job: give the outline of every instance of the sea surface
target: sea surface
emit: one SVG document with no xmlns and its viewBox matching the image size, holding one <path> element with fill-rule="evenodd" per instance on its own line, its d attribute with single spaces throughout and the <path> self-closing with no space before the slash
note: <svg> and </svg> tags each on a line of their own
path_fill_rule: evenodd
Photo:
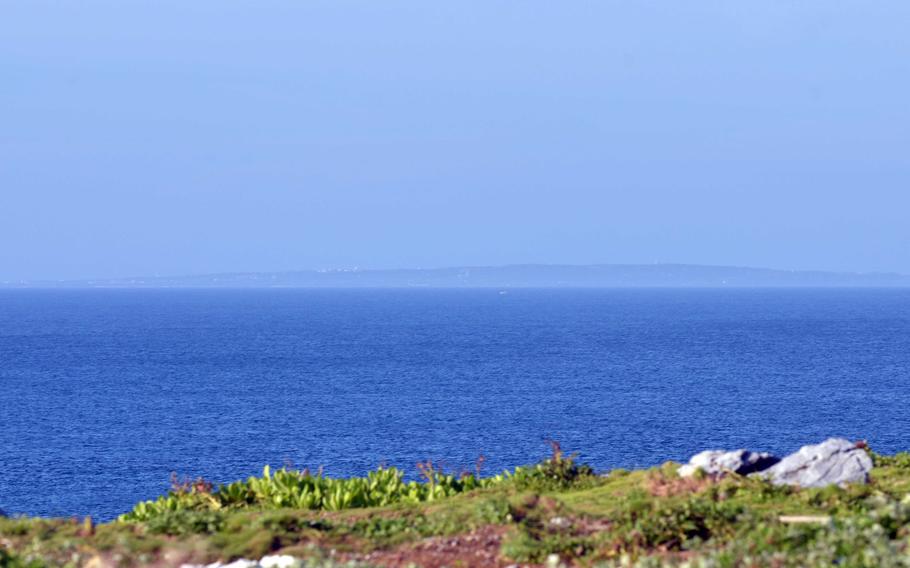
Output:
<svg viewBox="0 0 910 568">
<path fill-rule="evenodd" d="M 545 457 L 550 438 L 597 468 L 649 466 L 711 448 L 750 448 L 784 453 L 833 435 L 868 439 L 874 449 L 887 452 L 910 448 L 910 290 L 863 289 L 767 290 L 436 290 L 9 290 L 0 292 L 0 508 L 11 514 L 57 516 L 88 515 L 107 520 L 168 489 L 170 472 L 224 482 L 260 473 L 263 464 L 319 467 L 331 475 L 361 474 L 381 463 L 413 470 L 417 461 L 438 460 L 453 470 L 472 469 L 481 453 L 487 474 Z"/>
</svg>

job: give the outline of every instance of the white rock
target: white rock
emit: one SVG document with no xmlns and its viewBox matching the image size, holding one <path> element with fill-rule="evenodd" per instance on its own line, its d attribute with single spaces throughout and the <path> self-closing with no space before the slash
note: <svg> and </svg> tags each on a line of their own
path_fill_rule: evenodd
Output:
<svg viewBox="0 0 910 568">
<path fill-rule="evenodd" d="M 788 456 L 772 467 L 756 475 L 769 479 L 775 485 L 794 485 L 802 487 L 823 487 L 834 484 L 843 485 L 849 483 L 867 483 L 873 466 L 871 458 L 864 449 L 847 440 L 839 438 L 831 438 L 819 444 L 804 446 L 797 452 Z"/>
<path fill-rule="evenodd" d="M 551 554 L 547 556 L 545 564 L 547 568 L 558 568 L 564 565 L 561 562 L 560 557 L 556 554 Z"/>
<path fill-rule="evenodd" d="M 260 565 L 257 561 L 245 559 L 240 559 L 229 563 L 225 563 L 217 562 L 205 565 L 197 564 L 199 565 L 188 564 L 184 564 L 179 568 L 256 568 Z"/>
<path fill-rule="evenodd" d="M 693 476 L 700 469 L 710 475 L 721 475 L 731 472 L 741 475 L 745 475 L 766 469 L 772 466 L 780 460 L 771 454 L 751 452 L 742 448 L 734 451 L 714 450 L 709 450 L 701 452 L 690 459 L 689 463 L 680 467 L 677 473 L 683 477 Z"/>
<path fill-rule="evenodd" d="M 301 564 L 299 560 L 289 555 L 270 555 L 264 557 L 259 561 L 259 565 L 263 568 L 298 568 Z"/>
</svg>

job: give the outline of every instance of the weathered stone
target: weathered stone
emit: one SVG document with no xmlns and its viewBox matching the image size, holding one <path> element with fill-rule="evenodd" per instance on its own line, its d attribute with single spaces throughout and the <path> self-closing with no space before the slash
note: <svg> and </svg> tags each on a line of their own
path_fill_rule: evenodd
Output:
<svg viewBox="0 0 910 568">
<path fill-rule="evenodd" d="M 269 555 L 263 557 L 258 561 L 246 559 L 240 559 L 227 563 L 216 562 L 211 564 L 204 565 L 200 564 L 182 564 L 180 568 L 301 568 L 303 565 L 303 561 L 288 555 Z"/>
<path fill-rule="evenodd" d="M 849 483 L 867 483 L 873 466 L 871 458 L 863 448 L 845 439 L 831 438 L 819 444 L 804 446 L 799 451 L 784 458 L 774 466 L 757 474 L 768 479 L 776 485 L 793 485 L 803 487 L 823 487 L 836 484 L 841 485 Z"/>
<path fill-rule="evenodd" d="M 753 452 L 743 449 L 733 451 L 715 450 L 707 450 L 693 456 L 687 464 L 680 467 L 678 471 L 679 475 L 685 477 L 693 475 L 700 469 L 707 474 L 717 476 L 732 472 L 741 475 L 745 475 L 767 469 L 781 460 L 768 453 L 761 453 Z"/>
</svg>

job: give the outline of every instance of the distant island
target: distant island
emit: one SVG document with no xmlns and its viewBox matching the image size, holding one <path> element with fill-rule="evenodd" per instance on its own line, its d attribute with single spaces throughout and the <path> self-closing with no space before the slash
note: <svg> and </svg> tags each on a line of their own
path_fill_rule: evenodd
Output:
<svg viewBox="0 0 910 568">
<path fill-rule="evenodd" d="M 910 276 L 896 273 L 867 273 L 783 270 L 763 268 L 677 264 L 621 264 L 565 265 L 524 264 L 499 266 L 473 266 L 421 269 L 343 269 L 272 272 L 245 272 L 182 276 L 165 276 L 55 281 L 0 281 L 0 287 L 11 288 L 372 288 L 630 288 L 689 287 L 693 288 L 802 287 L 910 287 Z"/>
</svg>

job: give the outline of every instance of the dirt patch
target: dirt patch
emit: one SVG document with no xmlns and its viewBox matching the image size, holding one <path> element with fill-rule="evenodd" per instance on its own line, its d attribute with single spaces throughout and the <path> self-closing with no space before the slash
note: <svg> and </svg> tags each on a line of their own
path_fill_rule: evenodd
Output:
<svg viewBox="0 0 910 568">
<path fill-rule="evenodd" d="M 583 517 L 572 519 L 573 533 L 580 536 L 589 536 L 609 531 L 612 525 L 610 520 L 603 518 L 596 518 Z"/>
<path fill-rule="evenodd" d="M 412 564 L 425 568 L 473 568 L 506 566 L 514 563 L 502 560 L 499 556 L 501 541 L 508 528 L 500 526 L 487 526 L 470 533 L 443 537 L 433 537 L 387 550 L 382 550 L 363 555 L 352 556 L 351 558 L 382 566 L 393 568 L 402 568 Z"/>
<path fill-rule="evenodd" d="M 645 486 L 650 495 L 656 497 L 667 497 L 685 494 L 700 492 L 717 482 L 712 477 L 706 476 L 701 478 L 689 477 L 668 476 L 661 474 L 651 476 L 646 482 Z"/>
</svg>

